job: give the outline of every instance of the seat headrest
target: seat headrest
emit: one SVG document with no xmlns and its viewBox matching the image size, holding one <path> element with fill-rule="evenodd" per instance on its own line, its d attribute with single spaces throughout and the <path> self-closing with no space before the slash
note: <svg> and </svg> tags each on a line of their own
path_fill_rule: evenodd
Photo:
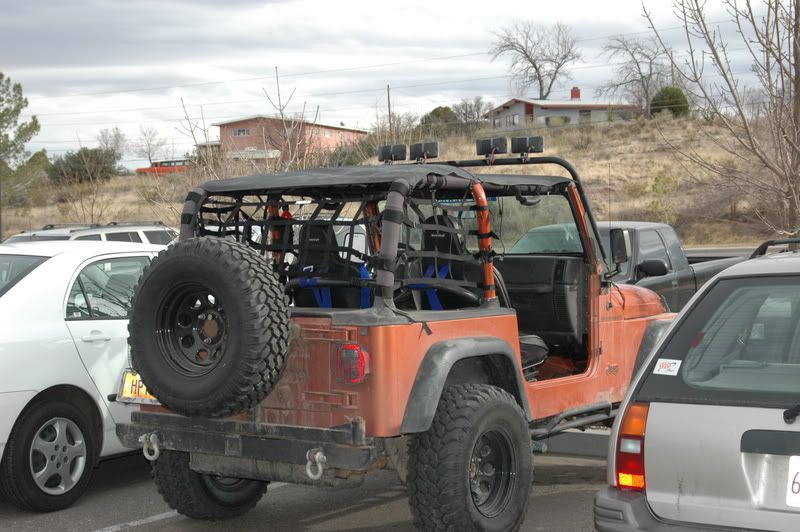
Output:
<svg viewBox="0 0 800 532">
<path fill-rule="evenodd" d="M 309 223 L 301 226 L 299 237 L 300 252 L 303 257 L 303 266 L 313 266 L 317 268 L 327 262 L 329 264 L 338 259 L 339 253 L 337 249 L 338 245 L 332 225 L 318 225 Z"/>
<path fill-rule="evenodd" d="M 436 251 L 438 252 L 457 255 L 466 253 L 466 249 L 462 235 L 437 229 L 426 229 L 423 233 L 423 249 L 426 251 Z M 428 217 L 423 223 L 426 225 L 435 225 L 450 228 L 457 228 L 458 224 L 454 218 L 446 214 L 442 214 Z"/>
</svg>

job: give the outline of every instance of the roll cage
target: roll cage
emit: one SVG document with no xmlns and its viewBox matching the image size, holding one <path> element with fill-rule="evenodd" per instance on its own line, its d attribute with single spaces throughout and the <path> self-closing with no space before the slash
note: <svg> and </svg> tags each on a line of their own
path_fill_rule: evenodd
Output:
<svg viewBox="0 0 800 532">
<path fill-rule="evenodd" d="M 557 157 L 532 157 L 526 156 L 477 159 L 431 164 L 426 162 L 314 169 L 276 174 L 267 174 L 206 183 L 188 194 L 181 219 L 181 238 L 212 236 L 230 238 L 250 245 L 269 257 L 298 306 L 301 299 L 314 307 L 394 308 L 398 290 L 426 294 L 431 309 L 441 309 L 436 292 L 441 290 L 468 300 L 474 294 L 474 302 L 484 306 L 497 306 L 492 223 L 488 205 L 491 199 L 512 197 L 525 204 L 540 195 L 559 194 L 568 197 L 588 261 L 598 268 L 604 256 L 598 232 L 577 171 L 569 162 Z M 570 177 L 471 173 L 464 168 L 490 168 L 507 166 L 556 165 L 566 170 Z M 447 248 L 438 245 L 414 249 L 402 233 L 415 230 L 425 236 L 438 234 L 451 245 Z M 360 249 L 354 245 L 354 234 L 358 226 L 366 227 L 367 245 Z M 334 226 L 346 237 L 343 243 L 332 237 Z M 457 278 L 452 271 L 470 270 L 474 275 Z M 474 246 L 452 244 L 474 238 Z M 464 219 L 472 220 L 472 229 L 458 223 Z M 350 301 L 339 306 L 337 299 Z M 419 308 L 419 297 L 413 299 Z"/>
</svg>

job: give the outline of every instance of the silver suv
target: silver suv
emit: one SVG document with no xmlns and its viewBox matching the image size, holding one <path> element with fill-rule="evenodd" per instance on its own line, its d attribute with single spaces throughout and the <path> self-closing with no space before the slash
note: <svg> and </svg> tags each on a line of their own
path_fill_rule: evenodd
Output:
<svg viewBox="0 0 800 532">
<path fill-rule="evenodd" d="M 720 273 L 687 306 L 637 374 L 612 430 L 608 459 L 608 485 L 594 499 L 595 526 L 599 531 L 727 529 L 800 530 L 800 377 L 800 252 L 786 252 L 743 262 Z"/>
<path fill-rule="evenodd" d="M 3 243 L 8 244 L 19 242 L 65 240 L 115 241 L 120 242 L 148 243 L 162 245 L 166 245 L 173 241 L 178 235 L 177 231 L 170 227 L 166 226 L 160 221 L 154 222 L 112 222 L 106 225 L 94 224 L 48 224 L 39 230 L 20 233 L 6 239 Z"/>
</svg>

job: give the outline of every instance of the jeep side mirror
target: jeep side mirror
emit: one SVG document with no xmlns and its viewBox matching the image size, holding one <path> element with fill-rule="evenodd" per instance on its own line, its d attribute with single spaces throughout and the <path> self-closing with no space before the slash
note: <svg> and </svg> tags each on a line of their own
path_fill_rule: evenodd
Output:
<svg viewBox="0 0 800 532">
<path fill-rule="evenodd" d="M 668 272 L 667 263 L 662 259 L 649 259 L 640 263 L 637 268 L 642 275 L 648 277 L 656 277 L 666 275 Z"/>
<path fill-rule="evenodd" d="M 609 238 L 610 236 L 610 251 L 613 264 L 617 266 L 624 263 L 628 262 L 629 259 L 625 239 L 624 231 L 618 228 L 610 229 Z"/>
</svg>

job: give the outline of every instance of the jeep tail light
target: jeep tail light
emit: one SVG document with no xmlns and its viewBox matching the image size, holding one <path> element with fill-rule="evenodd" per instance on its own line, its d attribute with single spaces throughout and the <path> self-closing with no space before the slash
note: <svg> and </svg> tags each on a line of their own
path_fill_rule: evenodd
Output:
<svg viewBox="0 0 800 532">
<path fill-rule="evenodd" d="M 370 372 L 369 361 L 369 355 L 360 345 L 353 343 L 348 344 L 344 344 L 339 347 L 336 364 L 337 364 L 337 381 L 354 384 L 358 384 L 364 381 L 366 377 Z"/>
<path fill-rule="evenodd" d="M 619 488 L 629 490 L 644 491 L 646 486 L 645 475 L 644 449 L 645 431 L 649 405 L 640 403 L 630 403 L 627 408 L 621 421 L 616 450 L 616 481 Z"/>
</svg>

